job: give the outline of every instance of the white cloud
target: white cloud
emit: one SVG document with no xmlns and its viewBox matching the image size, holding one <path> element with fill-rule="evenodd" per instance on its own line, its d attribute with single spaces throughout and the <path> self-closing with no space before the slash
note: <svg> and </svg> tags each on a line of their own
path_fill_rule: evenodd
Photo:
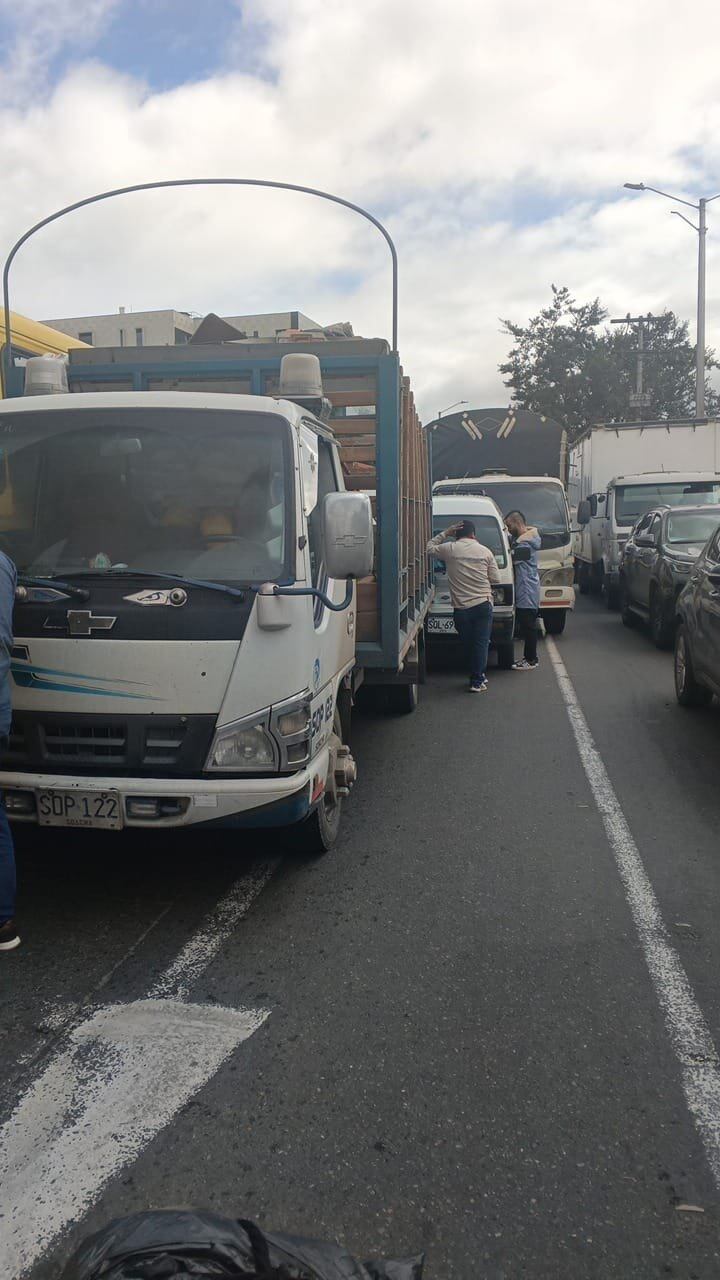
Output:
<svg viewBox="0 0 720 1280">
<path fill-rule="evenodd" d="M 385 217 L 398 246 L 401 272 L 401 352 L 428 414 L 458 398 L 501 403 L 508 397 L 495 368 L 508 349 L 498 317 L 524 318 L 546 300 L 550 282 L 567 283 L 581 298 L 599 294 L 615 314 L 672 306 L 689 319 L 694 314 L 694 239 L 657 196 L 619 197 L 625 178 L 711 194 L 720 183 L 720 73 L 717 60 L 720 10 L 703 0 L 692 22 L 673 0 L 586 0 L 585 5 L 555 0 L 541 6 L 529 0 L 449 0 L 442 7 L 425 0 L 336 0 L 247 0 L 220 74 L 161 94 L 93 63 L 76 62 L 46 98 L 45 62 L 38 56 L 44 9 L 26 4 L 28 53 L 21 55 L 23 94 L 0 114 L 0 160 L 4 177 L 0 245 L 8 245 L 30 221 L 67 202 L 105 187 L 172 176 L 223 175 L 257 176 L 317 185 L 361 202 Z M 297 307 L 324 320 L 347 318 L 363 333 L 389 332 L 388 257 L 378 235 L 348 214 L 295 195 L 223 191 L 142 194 L 90 209 L 40 233 L 18 258 L 13 297 L 18 308 L 39 316 L 112 311 L 119 305 L 239 312 Z M 720 322 L 720 261 L 709 239 L 709 342 Z M 86 0 L 86 12 L 95 24 L 104 20 L 111 0 Z M 533 206 L 553 210 L 543 219 L 533 218 Z M 28 66 L 37 90 L 28 98 Z"/>
</svg>

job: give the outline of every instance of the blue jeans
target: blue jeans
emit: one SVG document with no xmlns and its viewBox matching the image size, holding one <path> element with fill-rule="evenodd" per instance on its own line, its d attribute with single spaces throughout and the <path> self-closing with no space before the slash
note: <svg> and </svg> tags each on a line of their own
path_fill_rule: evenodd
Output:
<svg viewBox="0 0 720 1280">
<path fill-rule="evenodd" d="M 485 678 L 492 624 L 493 611 L 491 602 L 486 602 L 469 608 L 453 610 L 456 629 L 465 649 L 470 669 L 470 682 L 479 682 Z"/>
<path fill-rule="evenodd" d="M 11 831 L 4 804 L 0 801 L 0 925 L 13 918 L 15 913 L 16 877 L 14 847 Z"/>
</svg>

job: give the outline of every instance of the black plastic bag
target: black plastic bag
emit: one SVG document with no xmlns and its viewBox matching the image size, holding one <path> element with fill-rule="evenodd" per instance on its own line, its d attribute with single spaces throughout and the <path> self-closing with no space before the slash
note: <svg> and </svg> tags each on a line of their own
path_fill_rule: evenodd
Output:
<svg viewBox="0 0 720 1280">
<path fill-rule="evenodd" d="M 373 1260 L 362 1264 L 337 1244 L 276 1233 L 265 1233 L 249 1220 L 232 1221 L 208 1211 L 168 1210 L 145 1212 L 118 1219 L 84 1241 L 64 1269 L 62 1280 L 422 1280 L 424 1257 L 393 1261 Z"/>
</svg>

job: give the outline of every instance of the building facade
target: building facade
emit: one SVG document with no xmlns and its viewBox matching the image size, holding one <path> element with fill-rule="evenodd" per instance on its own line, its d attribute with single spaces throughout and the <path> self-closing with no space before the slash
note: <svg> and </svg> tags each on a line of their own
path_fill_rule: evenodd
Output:
<svg viewBox="0 0 720 1280">
<path fill-rule="evenodd" d="M 43 322 L 59 331 L 96 347 L 181 345 L 188 342 L 203 318 L 189 312 L 170 310 L 130 312 L 121 307 L 117 313 L 52 319 Z M 287 329 L 317 329 L 322 327 L 298 310 L 284 312 L 222 317 L 250 338 L 270 338 Z"/>
</svg>

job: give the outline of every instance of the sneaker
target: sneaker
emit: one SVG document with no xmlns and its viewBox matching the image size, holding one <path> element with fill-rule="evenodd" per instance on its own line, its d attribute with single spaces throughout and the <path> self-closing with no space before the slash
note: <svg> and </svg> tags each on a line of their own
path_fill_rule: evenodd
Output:
<svg viewBox="0 0 720 1280">
<path fill-rule="evenodd" d="M 21 941 L 16 928 L 14 920 L 9 920 L 0 927 L 0 952 L 5 951 L 9 951 L 19 946 Z"/>
<path fill-rule="evenodd" d="M 522 660 L 513 664 L 512 670 L 517 671 L 534 671 L 538 666 L 538 661 L 532 663 L 523 658 Z"/>
<path fill-rule="evenodd" d="M 479 681 L 472 681 L 470 685 L 470 692 L 475 693 L 486 692 L 488 688 L 488 683 L 486 679 Z"/>
</svg>

